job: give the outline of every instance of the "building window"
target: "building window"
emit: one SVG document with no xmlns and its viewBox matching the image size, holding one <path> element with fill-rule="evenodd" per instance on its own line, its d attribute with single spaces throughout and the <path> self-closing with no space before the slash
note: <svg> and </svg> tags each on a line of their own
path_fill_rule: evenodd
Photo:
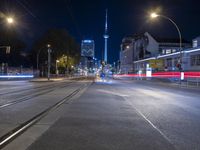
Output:
<svg viewBox="0 0 200 150">
<path fill-rule="evenodd" d="M 193 40 L 193 48 L 197 47 L 198 45 L 198 41 L 197 40 Z"/>
<path fill-rule="evenodd" d="M 170 49 L 166 49 L 166 54 L 168 54 L 172 53 L 172 50 Z"/>
<path fill-rule="evenodd" d="M 169 58 L 165 61 L 167 61 L 167 67 L 172 67 L 172 58 Z"/>
<path fill-rule="evenodd" d="M 172 49 L 172 53 L 175 53 L 176 51 L 176 49 Z"/>
<path fill-rule="evenodd" d="M 200 54 L 196 55 L 192 55 L 191 57 L 191 61 L 190 59 L 191 66 L 200 66 Z"/>
<path fill-rule="evenodd" d="M 175 58 L 174 59 L 174 64 L 175 66 L 179 63 L 179 59 L 181 59 L 177 57 Z"/>
</svg>

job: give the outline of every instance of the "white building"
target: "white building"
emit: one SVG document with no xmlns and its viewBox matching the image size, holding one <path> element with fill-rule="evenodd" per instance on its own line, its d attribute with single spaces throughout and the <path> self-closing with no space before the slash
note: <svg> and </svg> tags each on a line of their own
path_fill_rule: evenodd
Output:
<svg viewBox="0 0 200 150">
<path fill-rule="evenodd" d="M 168 67 L 167 69 L 171 70 L 175 69 L 174 66 L 178 63 L 179 59 L 179 54 L 180 48 L 179 39 L 174 39 L 158 38 L 154 37 L 147 32 L 143 34 L 136 35 L 132 37 L 128 37 L 127 41 L 125 37 L 122 41 L 120 54 L 121 70 L 122 73 L 137 72 L 139 69 L 143 71 L 146 67 L 146 63 L 143 62 L 150 61 L 151 67 L 155 70 L 165 70 L 167 65 Z M 182 48 L 185 49 L 189 47 L 190 47 L 190 43 L 184 40 L 182 42 Z M 171 56 L 172 53 L 174 58 L 172 61 L 170 57 L 168 59 L 168 55 Z M 162 58 L 163 56 L 163 59 L 166 54 L 166 60 L 165 62 Z M 157 57 L 160 57 L 160 59 L 157 59 Z"/>
<path fill-rule="evenodd" d="M 120 66 L 121 72 L 125 73 L 132 72 L 133 70 L 133 48 L 134 46 L 133 37 L 127 37 L 123 38 L 121 46 L 120 57 Z"/>
<path fill-rule="evenodd" d="M 179 61 L 182 56 L 182 61 L 181 65 L 182 71 L 200 71 L 200 37 L 198 37 L 193 40 L 193 46 L 192 48 L 188 48 L 183 50 L 182 53 L 178 52 L 174 52 L 166 54 L 161 54 L 155 57 L 151 57 L 147 59 L 137 60 L 139 61 L 134 61 L 135 67 L 136 72 L 143 71 L 141 72 L 145 72 L 146 68 L 146 66 L 150 66 L 153 70 L 154 71 L 173 71 L 177 70 L 178 71 L 179 69 L 177 65 L 181 63 Z"/>
</svg>

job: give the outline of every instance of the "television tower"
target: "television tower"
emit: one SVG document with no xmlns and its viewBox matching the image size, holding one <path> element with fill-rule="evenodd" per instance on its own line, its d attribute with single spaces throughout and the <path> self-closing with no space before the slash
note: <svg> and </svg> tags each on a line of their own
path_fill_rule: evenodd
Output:
<svg viewBox="0 0 200 150">
<path fill-rule="evenodd" d="M 104 62 L 107 63 L 107 42 L 109 37 L 108 32 L 108 22 L 107 17 L 108 19 L 107 15 L 107 11 L 108 12 L 106 8 L 106 12 L 105 23 L 105 28 L 104 37 L 105 41 L 104 54 Z"/>
</svg>

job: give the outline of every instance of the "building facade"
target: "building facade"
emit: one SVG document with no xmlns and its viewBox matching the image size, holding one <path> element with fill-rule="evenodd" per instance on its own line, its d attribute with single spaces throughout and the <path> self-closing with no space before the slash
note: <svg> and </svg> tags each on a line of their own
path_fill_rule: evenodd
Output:
<svg viewBox="0 0 200 150">
<path fill-rule="evenodd" d="M 79 65 L 81 69 L 83 69 L 89 72 L 92 72 L 95 64 L 94 57 L 95 57 L 94 53 L 95 55 L 95 44 L 94 40 L 82 40 L 81 47 L 81 56 L 80 65 Z"/>
<path fill-rule="evenodd" d="M 138 72 L 144 72 L 146 71 L 148 65 L 154 71 L 195 71 L 199 71 L 200 69 L 200 37 L 198 37 L 192 40 L 192 47 L 183 49 L 180 53 L 180 51 L 173 52 L 172 49 L 170 52 L 172 53 L 167 53 L 167 51 L 164 52 L 166 53 L 162 53 L 156 57 L 151 57 L 147 59 L 137 60 L 139 61 L 134 61 L 135 66 L 135 70 Z M 182 60 L 182 61 L 180 64 L 180 60 Z"/>
<path fill-rule="evenodd" d="M 160 71 L 199 71 L 200 69 L 200 44 L 199 46 L 186 49 L 183 50 L 181 54 L 180 53 L 180 52 L 171 53 L 171 54 L 160 55 L 156 57 L 151 57 L 149 58 L 136 61 L 134 61 L 135 70 L 137 73 L 140 72 L 145 73 L 145 72 L 148 67 L 152 69 L 153 72 Z M 180 64 L 179 59 L 180 61 L 180 57 L 182 57 L 181 70 L 179 66 Z"/>
<path fill-rule="evenodd" d="M 143 62 L 149 61 L 151 62 L 149 62 L 154 71 L 161 70 L 166 70 L 166 65 L 168 70 L 172 70 L 174 66 L 174 64 L 178 64 L 179 59 L 180 60 L 178 56 L 178 52 L 180 51 L 180 46 L 179 39 L 172 39 L 160 38 L 154 37 L 147 32 L 145 32 L 145 33 L 133 36 L 134 37 L 129 38 L 129 42 L 130 40 L 131 42 L 124 44 L 122 39 L 122 44 L 120 45 L 124 45 L 126 46 L 121 47 L 120 56 L 120 60 L 122 64 L 121 67 L 121 72 L 123 73 L 136 72 L 141 71 L 145 71 L 146 65 L 147 64 Z M 183 50 L 188 48 L 191 47 L 190 43 L 184 40 L 182 42 L 182 48 Z M 171 58 L 162 59 L 161 58 L 165 58 L 162 56 L 167 55 L 176 54 L 177 52 L 177 56 L 173 56 L 175 57 L 172 62 Z M 159 57 L 160 59 L 155 59 L 153 58 L 158 58 Z"/>
<path fill-rule="evenodd" d="M 134 44 L 133 37 L 130 36 L 128 37 L 123 38 L 121 46 L 120 57 L 120 72 L 127 73 L 132 72 L 133 70 L 133 50 Z"/>
<path fill-rule="evenodd" d="M 82 40 L 81 47 L 81 56 L 84 57 L 89 57 L 93 58 L 94 57 L 95 45 L 94 40 Z"/>
</svg>

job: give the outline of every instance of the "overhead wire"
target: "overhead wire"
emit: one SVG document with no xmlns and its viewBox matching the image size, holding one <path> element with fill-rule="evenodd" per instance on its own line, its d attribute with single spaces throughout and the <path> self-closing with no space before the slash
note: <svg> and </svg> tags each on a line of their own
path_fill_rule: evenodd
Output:
<svg viewBox="0 0 200 150">
<path fill-rule="evenodd" d="M 21 4 L 21 8 L 22 6 L 33 18 L 37 18 L 35 14 L 31 11 L 29 10 L 31 9 L 27 9 L 29 8 L 25 6 L 20 0 L 16 0 L 16 1 L 20 6 Z M 27 3 L 27 2 L 26 1 L 26 3 Z"/>
<path fill-rule="evenodd" d="M 80 39 L 84 38 L 83 37 L 80 31 L 80 29 L 76 19 L 74 15 L 71 3 L 71 0 L 66 0 L 64 1 L 66 4 L 66 6 L 72 21 L 76 29 L 75 29 Z"/>
<path fill-rule="evenodd" d="M 38 22 L 39 26 L 38 25 L 39 28 L 48 26 L 44 21 L 40 21 L 42 20 L 30 10 L 27 6 L 31 6 L 28 2 L 28 1 L 23 0 L 23 2 L 19 0 L 16 0 L 16 1 L 18 4 L 19 5 L 33 18 L 34 18 L 34 20 Z"/>
</svg>

